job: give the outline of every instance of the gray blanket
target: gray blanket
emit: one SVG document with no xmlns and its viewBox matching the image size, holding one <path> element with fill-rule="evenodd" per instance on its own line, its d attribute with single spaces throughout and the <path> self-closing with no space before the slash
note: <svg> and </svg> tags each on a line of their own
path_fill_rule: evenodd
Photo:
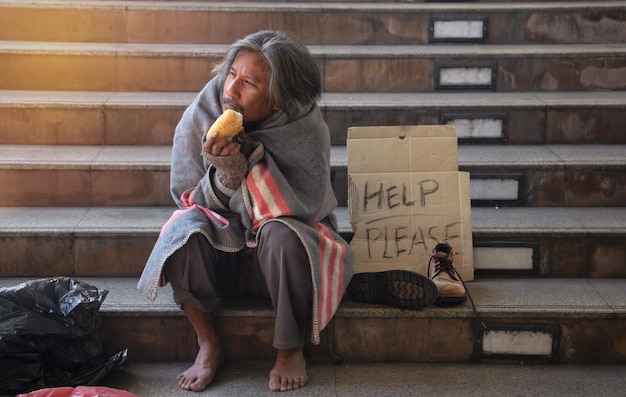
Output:
<svg viewBox="0 0 626 397">
<path fill-rule="evenodd" d="M 221 112 L 218 89 L 215 79 L 208 83 L 186 110 L 175 132 L 172 155 L 171 190 L 175 202 L 179 208 L 163 228 L 137 285 L 149 299 L 155 299 L 158 287 L 163 285 L 162 268 L 168 257 L 185 243 L 191 234 L 200 233 L 217 249 L 228 252 L 238 252 L 246 246 L 255 248 L 257 232 L 268 222 L 281 222 L 289 226 L 300 238 L 307 252 L 312 273 L 314 297 L 312 341 L 317 344 L 320 340 L 319 333 L 330 321 L 340 303 L 346 287 L 353 273 L 353 253 L 349 245 L 338 235 L 333 210 L 337 206 L 330 179 L 330 135 L 316 103 L 306 112 L 291 119 L 280 110 L 247 136 L 259 144 L 248 158 L 248 173 L 242 184 L 234 193 L 227 204 L 221 202 L 210 181 L 215 169 L 200 155 L 206 132 Z"/>
</svg>

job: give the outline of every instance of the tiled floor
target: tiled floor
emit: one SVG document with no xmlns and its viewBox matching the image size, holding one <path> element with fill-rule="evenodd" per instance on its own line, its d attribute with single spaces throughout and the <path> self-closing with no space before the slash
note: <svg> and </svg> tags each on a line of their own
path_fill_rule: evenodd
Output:
<svg viewBox="0 0 626 397">
<path fill-rule="evenodd" d="M 345 363 L 341 365 L 325 364 L 313 364 L 309 366 L 309 383 L 303 388 L 288 393 L 288 395 L 307 396 L 391 396 L 395 397 L 410 396 L 500 396 L 504 397 L 559 396 L 604 396 L 623 396 L 626 389 L 626 366 L 601 366 L 505 364 L 491 364 L 357 363 Z M 221 368 L 214 383 L 201 393 L 186 392 L 179 389 L 174 380 L 177 374 L 187 368 L 190 363 L 182 362 L 173 363 L 133 364 L 129 367 L 116 370 L 103 380 L 107 386 L 129 391 L 143 397 L 212 396 L 258 396 L 274 394 L 267 389 L 267 377 L 273 362 L 255 361 L 228 363 Z"/>
</svg>

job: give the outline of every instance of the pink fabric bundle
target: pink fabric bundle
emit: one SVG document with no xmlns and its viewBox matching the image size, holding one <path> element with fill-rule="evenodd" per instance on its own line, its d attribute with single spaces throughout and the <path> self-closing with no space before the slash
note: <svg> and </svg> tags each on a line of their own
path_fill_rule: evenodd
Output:
<svg viewBox="0 0 626 397">
<path fill-rule="evenodd" d="M 15 397 L 138 397 L 136 395 L 126 391 L 99 386 L 79 386 L 77 387 L 68 387 L 48 388 L 35 391 L 25 394 L 20 394 Z"/>
</svg>

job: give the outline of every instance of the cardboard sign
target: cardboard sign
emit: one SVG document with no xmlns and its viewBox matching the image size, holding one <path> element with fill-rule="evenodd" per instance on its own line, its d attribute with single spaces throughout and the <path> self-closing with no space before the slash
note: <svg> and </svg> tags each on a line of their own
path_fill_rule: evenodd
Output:
<svg viewBox="0 0 626 397">
<path fill-rule="evenodd" d="M 455 268 L 467 282 L 473 279 L 473 253 L 471 231 L 471 210 L 468 172 L 458 172 L 457 138 L 453 126 L 354 127 L 348 130 L 348 193 L 350 218 L 354 233 L 351 244 L 355 252 L 355 273 L 399 269 L 411 270 L 426 275 L 433 247 L 439 242 L 448 242 L 455 250 Z"/>
</svg>

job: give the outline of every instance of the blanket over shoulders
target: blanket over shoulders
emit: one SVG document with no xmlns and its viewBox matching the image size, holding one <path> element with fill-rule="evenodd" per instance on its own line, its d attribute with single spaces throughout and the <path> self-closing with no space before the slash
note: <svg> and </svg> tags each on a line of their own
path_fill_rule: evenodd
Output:
<svg viewBox="0 0 626 397">
<path fill-rule="evenodd" d="M 256 236 L 267 222 L 282 222 L 297 234 L 304 246 L 309 260 L 313 283 L 312 341 L 319 344 L 319 334 L 328 324 L 336 312 L 353 272 L 354 255 L 350 246 L 338 233 L 336 221 L 333 211 L 337 205 L 330 178 L 330 134 L 316 103 L 297 117 L 288 117 L 283 111 L 278 111 L 247 136 L 259 144 L 248 158 L 248 175 L 227 203 L 222 203 L 211 182 L 215 169 L 201 155 L 206 132 L 221 113 L 218 82 L 214 78 L 205 87 L 186 110 L 176 128 L 172 152 L 172 164 L 170 185 L 172 196 L 178 208 L 163 227 L 137 285 L 149 299 L 155 299 L 159 287 L 164 285 L 162 270 L 167 259 L 195 233 L 201 233 L 214 248 L 227 252 L 238 252 L 247 247 L 256 248 Z"/>
</svg>

